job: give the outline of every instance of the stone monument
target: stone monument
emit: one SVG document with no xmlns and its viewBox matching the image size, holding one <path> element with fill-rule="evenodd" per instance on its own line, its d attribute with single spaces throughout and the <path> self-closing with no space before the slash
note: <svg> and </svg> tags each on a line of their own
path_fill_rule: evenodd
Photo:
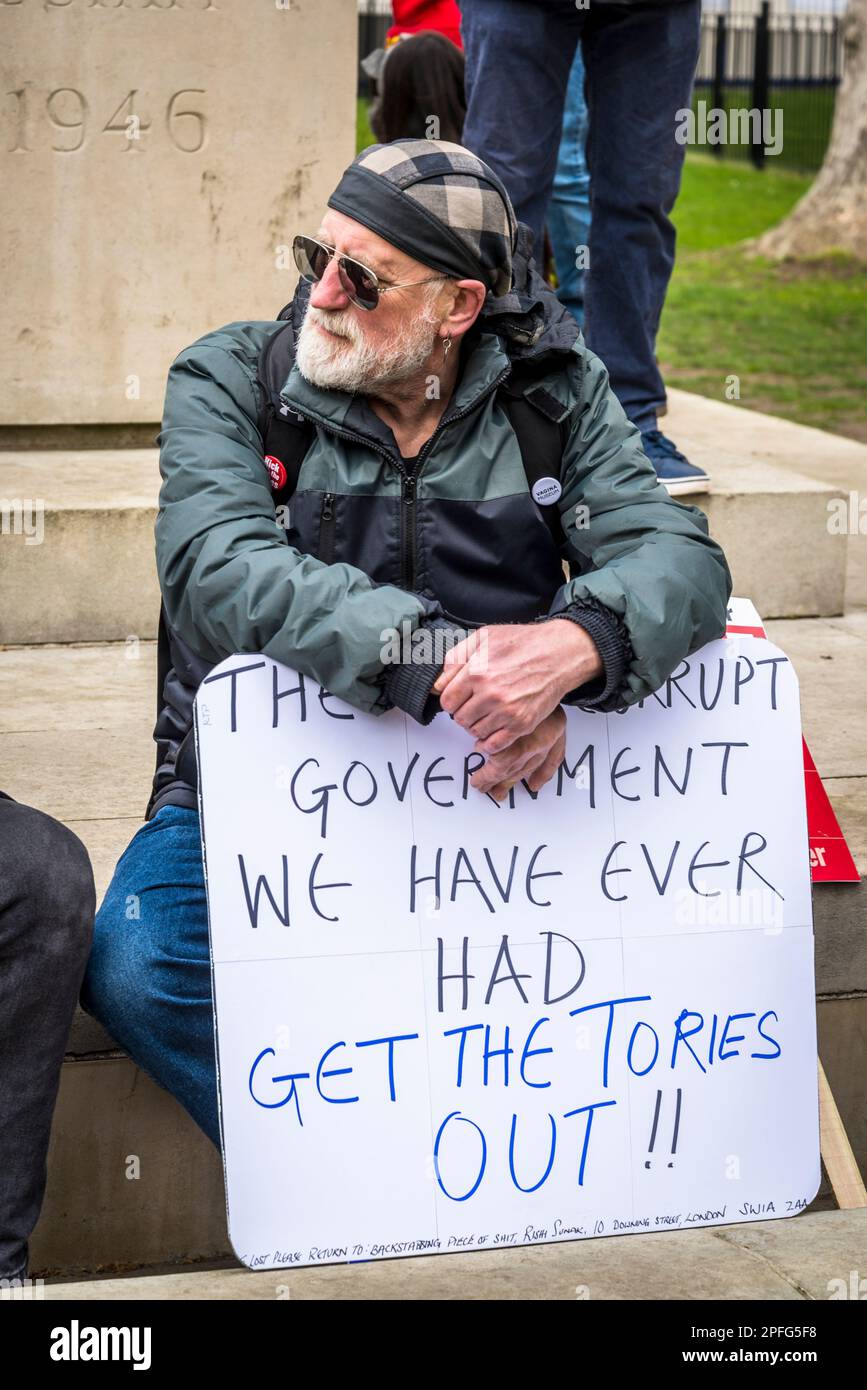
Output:
<svg viewBox="0 0 867 1390">
<path fill-rule="evenodd" d="M 126 425 L 160 420 L 167 368 L 178 351 L 208 330 L 235 319 L 272 319 L 291 296 L 296 274 L 289 249 L 294 232 L 315 229 L 327 197 L 354 152 L 358 22 L 354 0 L 0 0 L 0 72 L 2 76 L 0 264 L 5 295 L 0 338 L 0 426 Z"/>
</svg>

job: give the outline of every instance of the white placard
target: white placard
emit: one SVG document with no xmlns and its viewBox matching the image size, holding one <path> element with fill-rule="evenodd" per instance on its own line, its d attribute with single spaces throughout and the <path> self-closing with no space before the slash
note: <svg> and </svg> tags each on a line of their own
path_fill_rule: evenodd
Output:
<svg viewBox="0 0 867 1390">
<path fill-rule="evenodd" d="M 361 714 L 308 679 L 264 657 L 234 656 L 217 667 L 198 691 L 196 725 L 214 986 L 219 1083 L 230 1238 L 242 1263 L 261 1268 L 506 1246 L 787 1216 L 810 1204 L 820 1182 L 812 920 L 797 680 L 788 659 L 767 641 L 741 635 L 706 645 L 642 706 L 606 716 L 568 709 L 567 759 L 536 797 L 521 783 L 501 805 L 468 783 L 480 760 L 471 737 L 444 713 L 424 728 L 396 710 L 379 717 Z"/>
</svg>

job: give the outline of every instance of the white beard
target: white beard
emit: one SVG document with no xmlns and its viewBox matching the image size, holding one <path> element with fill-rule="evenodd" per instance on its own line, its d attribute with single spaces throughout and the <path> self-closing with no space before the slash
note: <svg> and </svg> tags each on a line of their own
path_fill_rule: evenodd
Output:
<svg viewBox="0 0 867 1390">
<path fill-rule="evenodd" d="M 428 316 L 428 305 L 410 317 L 386 345 L 377 346 L 370 344 L 356 320 L 344 311 L 327 311 L 308 306 L 297 341 L 296 360 L 300 372 L 311 383 L 322 388 L 341 390 L 355 394 L 368 394 L 381 387 L 401 382 L 414 376 L 428 360 L 435 344 L 438 321 Z M 341 334 L 346 341 L 331 340 L 314 326 L 319 322 L 332 332 Z"/>
</svg>

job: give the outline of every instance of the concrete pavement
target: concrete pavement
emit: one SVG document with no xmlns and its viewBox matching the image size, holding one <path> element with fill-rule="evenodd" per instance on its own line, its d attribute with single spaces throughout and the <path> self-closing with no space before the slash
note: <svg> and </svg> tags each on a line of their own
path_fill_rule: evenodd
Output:
<svg viewBox="0 0 867 1390">
<path fill-rule="evenodd" d="M 150 1275 L 142 1270 L 117 1279 L 48 1283 L 43 1293 L 48 1300 L 386 1300 L 488 1301 L 715 1300 L 809 1301 L 852 1296 L 867 1268 L 867 1210 L 807 1214 L 791 1218 L 693 1230 L 601 1238 L 491 1252 L 460 1253 L 253 1273 L 240 1267 Z"/>
</svg>

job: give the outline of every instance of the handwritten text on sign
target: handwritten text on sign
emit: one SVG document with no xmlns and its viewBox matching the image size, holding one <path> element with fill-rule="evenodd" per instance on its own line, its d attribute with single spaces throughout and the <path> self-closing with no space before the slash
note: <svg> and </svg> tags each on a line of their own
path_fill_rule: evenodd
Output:
<svg viewBox="0 0 867 1390">
<path fill-rule="evenodd" d="M 784 1216 L 807 1206 L 819 1185 L 813 949 L 797 683 L 788 659 L 768 642 L 744 636 L 708 644 L 644 705 L 609 717 L 568 710 L 568 753 L 557 775 L 534 797 L 522 783 L 500 805 L 469 784 L 478 762 L 470 736 L 443 713 L 424 729 L 396 710 L 380 717 L 361 714 L 295 672 L 264 658 L 237 655 L 216 668 L 199 690 L 197 723 L 230 1233 L 244 1263 L 265 1267 L 508 1245 Z"/>
</svg>

